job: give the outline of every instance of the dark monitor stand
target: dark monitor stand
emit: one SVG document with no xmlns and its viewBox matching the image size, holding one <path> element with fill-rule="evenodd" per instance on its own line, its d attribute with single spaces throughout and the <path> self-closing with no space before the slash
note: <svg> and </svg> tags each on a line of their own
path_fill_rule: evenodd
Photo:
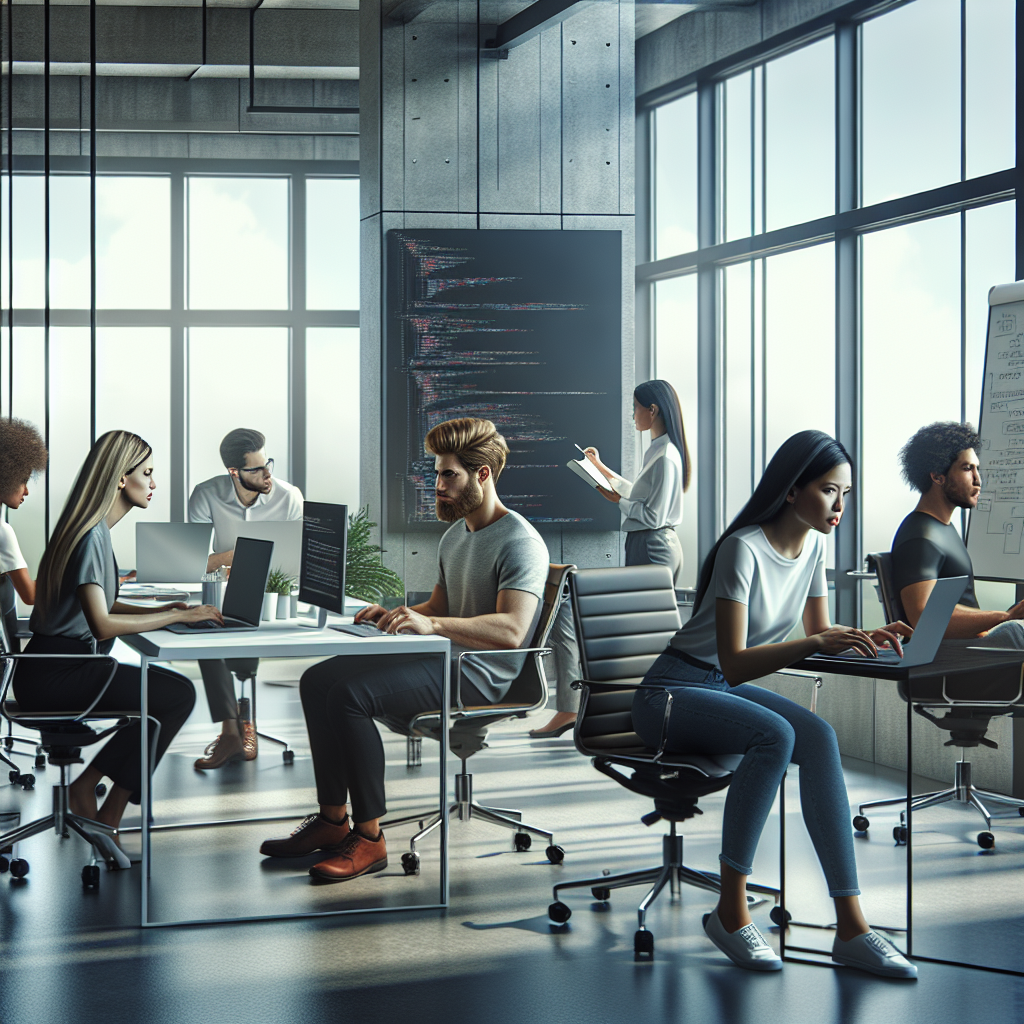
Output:
<svg viewBox="0 0 1024 1024">
<path fill-rule="evenodd" d="M 307 627 L 325 629 L 328 611 L 343 613 L 344 604 L 347 545 L 348 510 L 347 505 L 306 501 L 303 505 L 303 520 L 298 600 L 312 605 L 318 610 L 315 619 L 303 622 Z"/>
</svg>

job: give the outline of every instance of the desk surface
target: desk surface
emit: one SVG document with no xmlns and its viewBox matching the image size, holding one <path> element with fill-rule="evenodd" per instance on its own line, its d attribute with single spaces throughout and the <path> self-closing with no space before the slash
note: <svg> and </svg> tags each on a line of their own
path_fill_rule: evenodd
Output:
<svg viewBox="0 0 1024 1024">
<path fill-rule="evenodd" d="M 927 665 L 906 668 L 900 665 L 890 665 L 880 664 L 869 658 L 844 661 L 827 660 L 813 655 L 796 663 L 790 668 L 831 674 L 859 676 L 894 681 L 929 679 L 941 676 L 974 673 L 998 666 L 1019 666 L 1024 664 L 1024 651 L 1006 648 L 994 648 L 981 651 L 960 647 L 950 648 L 941 648 L 933 662 Z"/>
<path fill-rule="evenodd" d="M 281 620 L 263 623 L 258 630 L 238 632 L 220 632 L 185 635 L 162 630 L 123 636 L 121 640 L 144 656 L 154 660 L 203 660 L 214 654 L 221 656 L 269 657 L 308 657 L 331 654 L 417 653 L 422 654 L 444 654 L 451 645 L 447 638 L 439 636 L 400 635 L 363 638 L 347 635 L 327 628 L 321 629 L 298 626 L 296 620 Z"/>
</svg>

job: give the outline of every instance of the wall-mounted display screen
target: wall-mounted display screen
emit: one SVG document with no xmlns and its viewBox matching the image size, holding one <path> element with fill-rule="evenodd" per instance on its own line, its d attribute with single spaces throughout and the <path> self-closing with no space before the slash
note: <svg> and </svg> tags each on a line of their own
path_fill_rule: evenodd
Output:
<svg viewBox="0 0 1024 1024">
<path fill-rule="evenodd" d="M 433 457 L 424 454 L 423 440 L 434 424 L 468 415 L 493 420 L 512 450 L 497 487 L 503 502 L 537 525 L 615 531 L 619 522 L 618 510 L 565 468 L 568 459 L 580 456 L 573 443 L 596 446 L 611 464 L 618 464 L 621 450 L 621 232 L 615 231 L 474 230 L 392 230 L 387 233 L 387 315 L 385 349 L 385 436 L 388 528 L 394 532 L 446 527 L 435 516 Z"/>
</svg>

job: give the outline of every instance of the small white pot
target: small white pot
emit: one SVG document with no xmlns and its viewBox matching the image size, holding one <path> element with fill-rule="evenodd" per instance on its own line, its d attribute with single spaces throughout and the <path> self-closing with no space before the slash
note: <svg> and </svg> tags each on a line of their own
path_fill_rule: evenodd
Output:
<svg viewBox="0 0 1024 1024">
<path fill-rule="evenodd" d="M 270 593 L 266 593 L 263 600 L 262 615 L 261 617 L 263 621 L 269 621 L 273 619 L 276 608 L 276 602 L 278 595 Z"/>
<path fill-rule="evenodd" d="M 286 594 L 277 595 L 276 616 L 277 620 L 284 620 L 289 618 L 291 603 L 291 596 Z"/>
</svg>

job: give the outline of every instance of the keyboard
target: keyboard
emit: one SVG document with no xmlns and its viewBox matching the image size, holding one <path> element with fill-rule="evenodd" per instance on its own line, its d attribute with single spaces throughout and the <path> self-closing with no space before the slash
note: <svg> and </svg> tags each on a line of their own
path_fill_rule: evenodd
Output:
<svg viewBox="0 0 1024 1024">
<path fill-rule="evenodd" d="M 380 630 L 374 623 L 353 623 L 342 625 L 330 625 L 329 628 L 342 633 L 359 637 L 375 637 L 390 635 Z"/>
<path fill-rule="evenodd" d="M 216 622 L 215 620 L 204 620 L 197 622 L 192 622 L 185 624 L 192 629 L 203 629 L 205 630 L 222 628 L 221 624 Z"/>
</svg>

